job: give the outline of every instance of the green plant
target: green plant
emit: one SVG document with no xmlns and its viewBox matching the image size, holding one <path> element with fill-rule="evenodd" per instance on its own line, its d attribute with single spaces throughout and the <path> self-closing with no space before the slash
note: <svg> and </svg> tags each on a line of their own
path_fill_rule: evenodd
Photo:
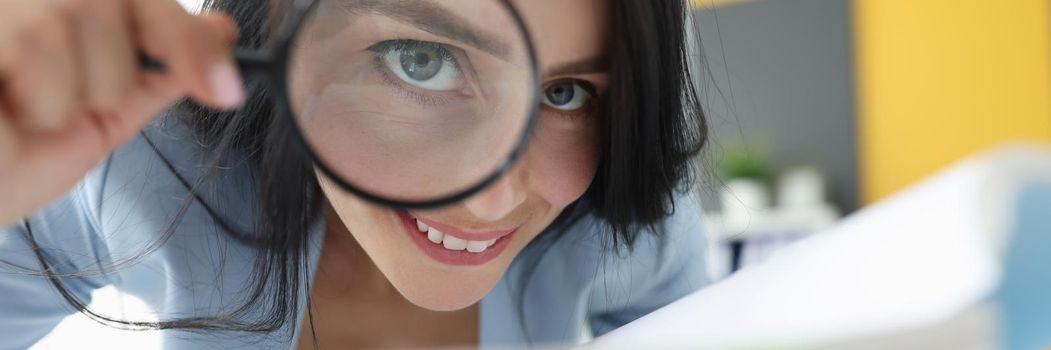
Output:
<svg viewBox="0 0 1051 350">
<path fill-rule="evenodd" d="M 718 165 L 719 171 L 724 180 L 745 179 L 755 180 L 768 183 L 774 178 L 774 172 L 769 163 L 768 158 L 765 153 L 743 148 L 736 149 L 729 149 L 724 152 L 723 157 Z"/>
</svg>

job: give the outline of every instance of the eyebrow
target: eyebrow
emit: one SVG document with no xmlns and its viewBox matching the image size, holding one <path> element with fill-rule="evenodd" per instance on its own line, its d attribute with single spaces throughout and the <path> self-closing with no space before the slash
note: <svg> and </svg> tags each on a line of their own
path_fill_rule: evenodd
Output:
<svg viewBox="0 0 1051 350">
<path fill-rule="evenodd" d="M 411 25 L 429 33 L 464 43 L 483 51 L 506 60 L 511 51 L 508 45 L 493 34 L 471 25 L 465 18 L 434 2 L 425 0 L 409 1 L 367 0 L 344 0 L 343 4 L 346 9 L 352 12 L 359 13 L 369 12 L 388 17 L 400 22 Z"/>
<path fill-rule="evenodd" d="M 595 56 L 556 65 L 546 71 L 544 76 L 556 76 L 571 75 L 592 74 L 609 72 L 609 63 L 606 55 Z"/>
</svg>

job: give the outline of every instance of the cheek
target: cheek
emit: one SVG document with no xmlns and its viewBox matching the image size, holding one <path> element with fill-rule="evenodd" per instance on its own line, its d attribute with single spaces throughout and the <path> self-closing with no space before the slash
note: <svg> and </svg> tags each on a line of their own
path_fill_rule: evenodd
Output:
<svg viewBox="0 0 1051 350">
<path fill-rule="evenodd" d="M 319 184 L 334 213 L 338 215 L 340 220 L 346 227 L 350 234 L 370 255 L 382 247 L 389 245 L 383 238 L 390 233 L 389 223 L 384 209 L 369 204 L 343 191 L 336 185 L 323 176 L 318 174 Z"/>
<path fill-rule="evenodd" d="M 526 155 L 526 161 L 532 173 L 531 180 L 534 190 L 549 202 L 561 207 L 566 206 L 579 198 L 591 184 L 596 171 L 599 157 L 597 129 L 592 123 L 582 127 L 566 128 L 541 121 L 537 127 L 536 137 L 532 140 Z"/>
</svg>

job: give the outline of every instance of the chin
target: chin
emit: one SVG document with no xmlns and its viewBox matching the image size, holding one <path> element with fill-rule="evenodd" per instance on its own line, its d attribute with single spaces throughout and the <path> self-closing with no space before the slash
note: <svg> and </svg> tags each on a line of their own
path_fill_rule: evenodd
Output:
<svg viewBox="0 0 1051 350">
<path fill-rule="evenodd" d="M 417 306 L 434 311 L 453 311 L 462 309 L 472 306 L 484 298 L 500 279 L 502 273 L 491 271 L 476 270 L 452 273 L 447 271 L 433 271 L 433 269 L 415 269 L 415 271 L 432 270 L 427 276 L 420 276 L 416 273 L 393 276 L 389 276 L 390 281 L 403 297 Z"/>
<path fill-rule="evenodd" d="M 480 253 L 449 250 L 429 240 L 427 233 L 419 231 L 419 224 L 410 214 L 394 212 L 391 216 L 390 235 L 383 236 L 392 240 L 385 247 L 392 250 L 382 256 L 378 265 L 389 281 L 402 296 L 415 305 L 432 311 L 455 311 L 474 305 L 484 298 L 500 280 L 521 248 L 521 243 L 528 233 L 512 230 L 497 238 L 489 248 Z"/>
</svg>

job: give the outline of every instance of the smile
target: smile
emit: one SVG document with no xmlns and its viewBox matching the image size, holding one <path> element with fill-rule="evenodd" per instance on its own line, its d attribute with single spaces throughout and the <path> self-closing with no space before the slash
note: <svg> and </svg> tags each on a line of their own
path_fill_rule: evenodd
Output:
<svg viewBox="0 0 1051 350">
<path fill-rule="evenodd" d="M 468 240 L 443 233 L 439 229 L 432 227 L 417 219 L 414 219 L 417 225 L 418 231 L 422 233 L 426 233 L 429 240 L 434 243 L 443 245 L 444 249 L 455 250 L 466 250 L 473 253 L 478 253 L 482 252 L 495 243 L 496 239 L 491 239 L 484 241 Z"/>
<path fill-rule="evenodd" d="M 427 255 L 440 262 L 451 265 L 479 265 L 495 259 L 504 249 L 517 229 L 485 232 L 470 232 L 445 224 L 422 218 L 415 217 L 404 211 L 399 211 L 397 214 L 405 231 L 417 246 Z"/>
</svg>

